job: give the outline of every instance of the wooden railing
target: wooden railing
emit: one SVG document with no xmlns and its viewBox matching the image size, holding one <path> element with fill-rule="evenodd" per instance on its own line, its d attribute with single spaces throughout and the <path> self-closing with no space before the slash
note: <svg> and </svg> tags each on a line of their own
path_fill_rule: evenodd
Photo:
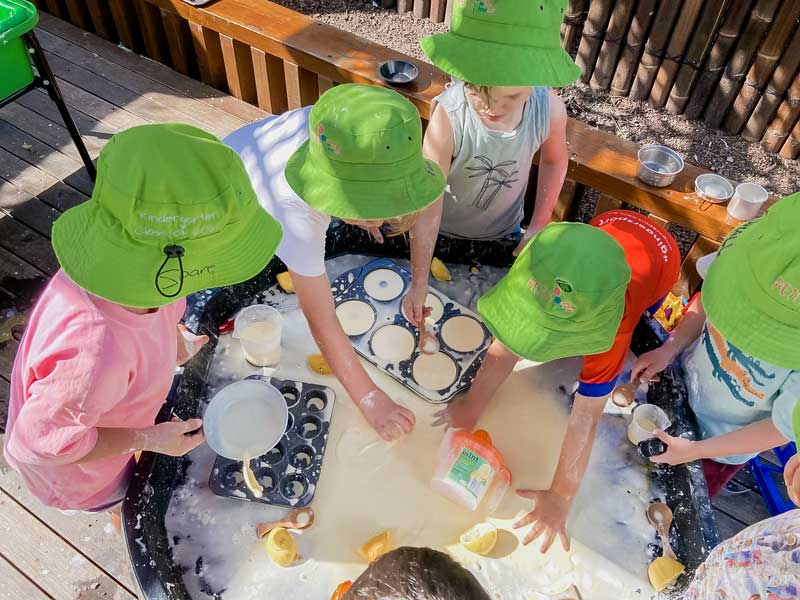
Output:
<svg viewBox="0 0 800 600">
<path fill-rule="evenodd" d="M 200 9 L 178 0 L 37 0 L 40 8 L 194 77 L 274 114 L 312 103 L 332 85 L 351 82 L 384 85 L 378 73 L 379 64 L 395 57 L 415 62 L 421 75 L 413 84 L 399 89 L 417 106 L 424 121 L 429 118 L 433 99 L 446 87 L 447 76 L 430 65 L 306 17 L 266 0 L 220 0 Z M 569 164 L 568 177 L 554 214 L 557 219 L 573 219 L 576 203 L 591 188 L 600 192 L 595 214 L 627 203 L 648 212 L 652 220 L 664 224 L 675 223 L 699 234 L 685 259 L 678 291 L 688 293 L 699 283 L 693 266 L 698 257 L 713 250 L 738 221 L 728 217 L 724 206 L 700 203 L 694 195 L 693 178 L 706 171 L 689 163 L 670 188 L 652 188 L 637 180 L 637 145 L 570 118 L 568 126 Z"/>
</svg>

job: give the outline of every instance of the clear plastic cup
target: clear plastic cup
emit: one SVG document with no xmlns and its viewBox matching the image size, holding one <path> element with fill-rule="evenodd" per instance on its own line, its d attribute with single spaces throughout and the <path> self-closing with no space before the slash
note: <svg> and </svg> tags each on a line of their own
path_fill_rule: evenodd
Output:
<svg viewBox="0 0 800 600">
<path fill-rule="evenodd" d="M 758 184 L 750 182 L 739 184 L 736 188 L 734 194 L 728 206 L 727 211 L 730 216 L 742 221 L 749 221 L 756 217 L 769 196 L 768 192 Z"/>
<path fill-rule="evenodd" d="M 234 325 L 233 337 L 240 340 L 244 355 L 247 361 L 256 366 L 272 366 L 277 364 L 281 357 L 281 344 L 282 316 L 278 311 L 267 305 L 255 304 L 242 309 L 235 318 Z"/>
</svg>

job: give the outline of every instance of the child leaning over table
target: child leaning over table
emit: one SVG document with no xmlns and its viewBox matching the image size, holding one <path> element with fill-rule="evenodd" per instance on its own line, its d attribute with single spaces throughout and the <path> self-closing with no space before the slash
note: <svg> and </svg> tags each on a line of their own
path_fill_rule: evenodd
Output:
<svg viewBox="0 0 800 600">
<path fill-rule="evenodd" d="M 180 324 L 188 294 L 204 289 L 234 284 L 255 276 L 271 257 L 282 235 L 279 225 L 260 208 L 240 158 L 211 134 L 184 124 L 136 126 L 114 136 L 103 149 L 98 162 L 98 178 L 90 200 L 65 212 L 53 225 L 52 242 L 61 266 L 31 312 L 28 328 L 20 344 L 11 377 L 9 414 L 4 445 L 5 460 L 20 474 L 29 490 L 45 504 L 64 510 L 103 511 L 115 509 L 125 497 L 137 450 L 181 456 L 203 442 L 200 419 L 153 424 L 173 381 L 176 363 L 186 362 L 209 338 L 188 333 Z"/>
<path fill-rule="evenodd" d="M 533 154 L 540 152 L 536 201 L 532 219 L 515 251 L 517 255 L 531 237 L 548 223 L 566 174 L 568 163 L 566 136 L 567 113 L 563 101 L 548 89 L 575 83 L 581 71 L 560 45 L 560 29 L 567 0 L 461 0 L 454 5 L 450 32 L 422 38 L 420 44 L 432 63 L 456 79 L 436 100 L 423 145 L 425 155 L 439 164 L 448 179 L 442 200 L 423 213 L 411 231 L 413 281 L 403 306 L 417 324 L 422 320 L 431 260 L 438 233 L 451 237 L 478 240 L 497 240 L 519 232 Z"/>
<path fill-rule="evenodd" d="M 741 226 L 727 237 L 717 255 L 700 263 L 699 272 L 709 262 L 702 291 L 695 298 L 681 322 L 664 345 L 639 357 L 632 371 L 632 379 L 652 380 L 685 349 L 682 360 L 690 405 L 698 419 L 700 441 L 692 441 L 657 432 L 658 437 L 669 446 L 666 452 L 650 459 L 655 462 L 678 464 L 702 459 L 710 495 L 718 493 L 749 460 L 760 452 L 786 443 L 792 436 L 792 413 L 800 397 L 800 201 L 799 193 L 780 200 L 761 218 Z"/>
</svg>

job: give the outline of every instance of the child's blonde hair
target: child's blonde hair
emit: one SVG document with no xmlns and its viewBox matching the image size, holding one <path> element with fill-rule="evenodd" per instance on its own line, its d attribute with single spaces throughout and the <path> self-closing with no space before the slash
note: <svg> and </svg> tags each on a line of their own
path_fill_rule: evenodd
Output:
<svg viewBox="0 0 800 600">
<path fill-rule="evenodd" d="M 464 82 L 465 86 L 469 92 L 477 97 L 480 103 L 479 110 L 487 110 L 492 106 L 494 99 L 492 92 L 493 88 L 489 86 L 482 86 Z"/>
<path fill-rule="evenodd" d="M 419 216 L 420 212 L 414 212 L 402 216 L 385 220 L 384 225 L 385 229 L 384 232 L 387 237 L 393 237 L 405 234 L 407 232 L 414 226 Z"/>
</svg>

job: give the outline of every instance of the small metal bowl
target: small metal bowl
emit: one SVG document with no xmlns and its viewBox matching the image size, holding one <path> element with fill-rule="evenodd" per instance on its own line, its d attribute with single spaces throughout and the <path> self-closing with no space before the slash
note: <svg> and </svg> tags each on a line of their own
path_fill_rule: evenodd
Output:
<svg viewBox="0 0 800 600">
<path fill-rule="evenodd" d="M 419 71 L 415 64 L 408 61 L 400 60 L 391 60 L 380 65 L 379 72 L 382 78 L 388 83 L 392 85 L 406 85 L 416 80 L 419 75 Z"/>
<path fill-rule="evenodd" d="M 684 169 L 684 159 L 674 150 L 662 145 L 650 144 L 642 147 L 638 152 L 638 159 L 639 165 L 637 176 L 643 182 L 654 187 L 665 187 L 672 183 L 678 173 Z"/>
<path fill-rule="evenodd" d="M 717 204 L 723 203 L 732 197 L 734 190 L 732 183 L 725 178 L 719 175 L 711 173 L 707 173 L 698 176 L 695 180 L 695 191 L 701 198 L 708 202 Z"/>
</svg>

